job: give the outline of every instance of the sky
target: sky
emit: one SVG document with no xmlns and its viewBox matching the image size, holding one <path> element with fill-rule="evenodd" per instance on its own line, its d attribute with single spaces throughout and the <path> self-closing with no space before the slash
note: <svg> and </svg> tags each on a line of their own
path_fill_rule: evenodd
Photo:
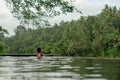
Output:
<svg viewBox="0 0 120 80">
<path fill-rule="evenodd" d="M 118 8 L 120 8 L 120 1 L 118 0 L 73 0 L 75 1 L 74 4 L 77 9 L 78 9 L 83 13 L 81 14 L 75 13 L 71 13 L 67 15 L 63 15 L 51 18 L 50 20 L 49 18 L 49 21 L 51 24 L 58 23 L 63 20 L 65 21 L 69 21 L 74 19 L 75 20 L 80 18 L 80 16 L 95 15 L 100 13 L 101 11 L 105 6 L 105 4 L 106 4 L 112 7 L 115 6 Z M 0 0 L 0 26 L 3 26 L 1 27 L 8 30 L 9 34 L 8 36 L 14 35 L 14 30 L 19 24 L 20 23 L 19 20 L 17 20 L 14 16 L 13 18 L 12 14 L 6 6 L 6 4 L 5 0 Z"/>
</svg>

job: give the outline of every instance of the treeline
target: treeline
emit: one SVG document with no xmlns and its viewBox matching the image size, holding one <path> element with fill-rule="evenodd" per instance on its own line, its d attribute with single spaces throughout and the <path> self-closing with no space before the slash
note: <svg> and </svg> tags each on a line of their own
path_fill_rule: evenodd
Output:
<svg viewBox="0 0 120 80">
<path fill-rule="evenodd" d="M 42 48 L 42 52 L 46 54 L 58 54 L 62 55 L 79 56 L 83 56 L 102 57 L 120 57 L 120 9 L 118 9 L 115 7 L 109 7 L 107 4 L 100 14 L 93 16 L 85 16 L 79 17 L 81 18 L 77 20 L 73 20 L 69 22 L 65 22 L 63 21 L 59 24 L 55 24 L 54 26 L 45 28 L 45 27 L 34 29 L 27 29 L 23 26 L 18 26 L 15 30 L 15 35 L 10 37 L 4 37 L 4 36 L 0 38 L 2 43 L 4 43 L 4 47 L 5 47 L 2 53 L 11 54 L 33 54 L 36 52 L 36 48 L 40 46 Z"/>
</svg>

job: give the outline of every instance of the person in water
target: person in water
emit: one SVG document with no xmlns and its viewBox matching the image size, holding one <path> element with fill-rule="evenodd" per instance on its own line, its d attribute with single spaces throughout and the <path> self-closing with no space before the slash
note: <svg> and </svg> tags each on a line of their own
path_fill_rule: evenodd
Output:
<svg viewBox="0 0 120 80">
<path fill-rule="evenodd" d="M 37 47 L 37 54 L 36 55 L 39 60 L 43 55 L 41 51 L 41 50 L 40 46 L 38 49 Z"/>
</svg>

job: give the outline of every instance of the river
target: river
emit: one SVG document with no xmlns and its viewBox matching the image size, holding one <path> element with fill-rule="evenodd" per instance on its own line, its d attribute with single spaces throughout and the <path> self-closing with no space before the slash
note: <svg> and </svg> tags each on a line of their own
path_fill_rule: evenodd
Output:
<svg viewBox="0 0 120 80">
<path fill-rule="evenodd" d="M 11 57 L 9 56 L 3 57 L 1 55 L 0 60 L 0 80 L 120 80 L 120 59 L 110 59 L 94 58 L 90 58 L 72 57 L 59 57 L 61 56 L 53 57 L 44 57 L 40 59 L 38 59 L 35 57 Z"/>
</svg>

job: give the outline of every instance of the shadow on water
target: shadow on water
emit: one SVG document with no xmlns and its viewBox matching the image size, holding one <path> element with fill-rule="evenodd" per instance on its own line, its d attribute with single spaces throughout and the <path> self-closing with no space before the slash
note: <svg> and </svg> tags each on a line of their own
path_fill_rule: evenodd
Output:
<svg viewBox="0 0 120 80">
<path fill-rule="evenodd" d="M 0 57 L 0 80 L 120 80 L 120 59 L 97 59 L 89 58 L 71 57 L 44 57 L 41 59 L 37 59 L 34 57 Z"/>
</svg>

